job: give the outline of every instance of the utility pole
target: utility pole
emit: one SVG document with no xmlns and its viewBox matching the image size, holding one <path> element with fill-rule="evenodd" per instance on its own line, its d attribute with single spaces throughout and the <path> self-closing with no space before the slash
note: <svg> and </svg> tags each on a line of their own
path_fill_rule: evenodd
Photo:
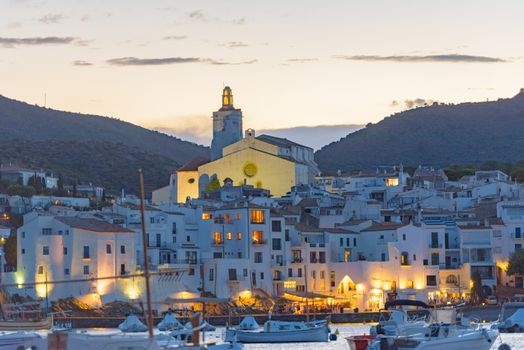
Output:
<svg viewBox="0 0 524 350">
<path fill-rule="evenodd" d="M 139 169 L 140 197 L 141 222 L 142 234 L 143 245 L 144 267 L 144 275 L 146 287 L 146 294 L 147 316 L 147 321 L 149 337 L 153 339 L 153 319 L 151 303 L 150 278 L 149 273 L 149 267 L 147 247 L 147 237 L 145 227 L 145 217 L 144 210 L 145 212 L 144 195 L 144 184 L 143 173 L 141 169 Z"/>
</svg>

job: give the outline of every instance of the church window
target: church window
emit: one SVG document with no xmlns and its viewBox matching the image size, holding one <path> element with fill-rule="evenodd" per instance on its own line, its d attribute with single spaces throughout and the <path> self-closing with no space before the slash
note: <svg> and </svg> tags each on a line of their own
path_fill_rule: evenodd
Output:
<svg viewBox="0 0 524 350">
<path fill-rule="evenodd" d="M 195 179 L 193 178 L 189 178 L 188 181 L 189 184 L 193 184 L 195 181 Z"/>
<path fill-rule="evenodd" d="M 256 175 L 257 171 L 257 168 L 255 164 L 253 163 L 247 163 L 246 165 L 245 163 L 243 170 L 244 174 L 248 177 L 252 177 Z"/>
</svg>

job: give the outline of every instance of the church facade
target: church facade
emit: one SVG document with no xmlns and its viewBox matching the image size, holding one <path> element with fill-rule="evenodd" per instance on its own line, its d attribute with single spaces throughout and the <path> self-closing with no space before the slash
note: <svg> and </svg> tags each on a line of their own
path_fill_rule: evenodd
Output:
<svg viewBox="0 0 524 350">
<path fill-rule="evenodd" d="M 232 90 L 225 86 L 222 96 L 222 106 L 218 111 L 213 113 L 213 138 L 211 148 L 211 158 L 210 162 L 192 161 L 177 171 L 176 179 L 173 183 L 176 187 L 172 193 L 176 193 L 176 197 L 171 200 L 178 202 L 183 202 L 190 198 L 194 198 L 208 188 L 213 181 L 222 184 L 228 178 L 232 180 L 234 185 L 248 184 L 258 188 L 268 189 L 273 196 L 280 197 L 289 192 L 292 186 L 303 184 L 311 184 L 319 171 L 314 159 L 314 153 L 312 148 L 298 144 L 287 139 L 266 135 L 256 136 L 254 130 L 248 129 L 242 138 L 242 126 L 243 118 L 241 110 L 234 107 Z"/>
</svg>

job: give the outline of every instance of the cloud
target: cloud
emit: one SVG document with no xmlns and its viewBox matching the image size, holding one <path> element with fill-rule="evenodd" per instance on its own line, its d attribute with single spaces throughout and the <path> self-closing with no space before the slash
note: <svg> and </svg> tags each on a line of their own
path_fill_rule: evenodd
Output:
<svg viewBox="0 0 524 350">
<path fill-rule="evenodd" d="M 60 45 L 76 43 L 77 39 L 73 37 L 34 37 L 18 38 L 0 37 L 0 45 L 8 48 L 12 48 L 16 46 L 26 45 L 30 46 L 45 45 Z"/>
<path fill-rule="evenodd" d="M 234 41 L 218 45 L 221 46 L 229 48 L 237 48 L 248 47 L 249 45 L 243 42 L 235 41 Z"/>
<path fill-rule="evenodd" d="M 166 36 L 162 39 L 165 40 L 183 40 L 189 38 L 185 35 L 174 35 L 172 36 Z"/>
<path fill-rule="evenodd" d="M 341 55 L 335 55 L 334 58 L 338 59 L 358 61 L 364 61 L 375 62 L 382 61 L 410 63 L 427 62 L 463 63 L 497 63 L 508 62 L 501 58 L 485 56 L 478 56 L 459 54 L 442 54 L 440 55 L 397 55 L 389 56 L 367 55 L 357 55 L 353 56 Z"/>
<path fill-rule="evenodd" d="M 10 29 L 20 28 L 22 25 L 22 23 L 18 21 L 16 21 L 8 23 L 7 27 Z"/>
<path fill-rule="evenodd" d="M 147 58 L 125 57 L 120 58 L 115 58 L 107 60 L 108 64 L 119 66 L 137 66 L 160 65 L 178 64 L 185 63 L 194 63 L 202 61 L 198 58 L 188 57 L 178 57 L 156 58 Z"/>
<path fill-rule="evenodd" d="M 191 19 L 195 20 L 199 20 L 203 21 L 207 19 L 202 10 L 196 10 L 189 13 L 188 12 L 188 17 Z"/>
<path fill-rule="evenodd" d="M 405 109 L 409 109 L 426 106 L 429 106 L 435 103 L 439 102 L 434 100 L 429 99 L 417 98 L 415 99 L 407 99 L 402 101 L 394 100 L 390 102 L 389 106 L 394 108 L 402 105 Z"/>
<path fill-rule="evenodd" d="M 240 17 L 242 18 L 233 19 L 232 22 L 233 24 L 240 25 L 244 25 L 246 22 L 246 18 L 244 17 Z"/>
<path fill-rule="evenodd" d="M 87 61 L 81 60 L 75 60 L 74 62 L 73 60 L 73 65 L 76 66 L 92 66 L 93 64 Z"/>
<path fill-rule="evenodd" d="M 38 19 L 40 22 L 46 24 L 55 24 L 61 21 L 66 18 L 66 17 L 60 14 L 48 14 Z"/>
<path fill-rule="evenodd" d="M 292 58 L 287 60 L 288 62 L 297 63 L 305 63 L 309 62 L 318 61 L 318 59 L 316 58 Z"/>
<path fill-rule="evenodd" d="M 154 58 L 121 57 L 123 58 L 115 58 L 107 60 L 110 65 L 121 66 L 152 66 L 167 65 L 189 63 L 201 63 L 215 65 L 243 65 L 252 64 L 257 62 L 257 59 L 253 60 L 234 62 L 225 61 L 213 59 L 206 58 L 186 57 L 176 57 Z"/>
</svg>

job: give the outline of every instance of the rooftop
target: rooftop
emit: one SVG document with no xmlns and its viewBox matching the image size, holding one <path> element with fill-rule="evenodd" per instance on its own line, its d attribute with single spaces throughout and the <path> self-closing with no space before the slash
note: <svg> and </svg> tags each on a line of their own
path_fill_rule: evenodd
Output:
<svg viewBox="0 0 524 350">
<path fill-rule="evenodd" d="M 287 148 L 294 147 L 300 147 L 312 149 L 310 147 L 299 144 L 289 140 L 285 138 L 283 138 L 272 136 L 265 134 L 258 136 L 257 139 L 275 145 L 279 147 L 283 147 Z"/>
<path fill-rule="evenodd" d="M 407 224 L 401 223 L 390 223 L 374 222 L 373 225 L 363 230 L 362 231 L 362 232 L 366 232 L 381 231 L 395 230 L 402 227 L 407 226 Z"/>
<path fill-rule="evenodd" d="M 65 224 L 75 228 L 96 232 L 114 233 L 119 232 L 125 233 L 129 233 L 134 232 L 121 226 L 90 218 L 66 217 L 56 217 L 57 220 Z"/>
</svg>

